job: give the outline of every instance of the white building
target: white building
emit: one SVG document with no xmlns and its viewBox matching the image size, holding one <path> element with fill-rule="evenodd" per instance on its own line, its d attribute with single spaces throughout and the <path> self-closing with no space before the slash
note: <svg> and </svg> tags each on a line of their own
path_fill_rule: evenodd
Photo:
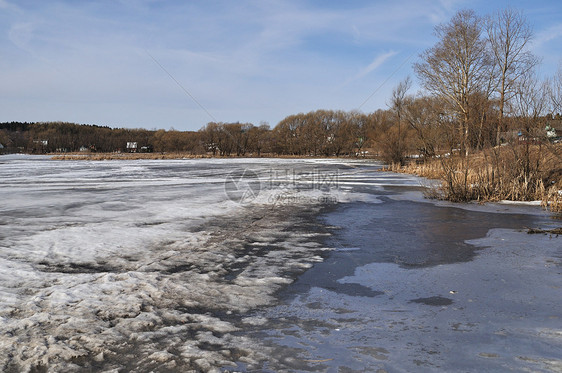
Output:
<svg viewBox="0 0 562 373">
<path fill-rule="evenodd" d="M 126 147 L 129 152 L 136 152 L 137 150 L 137 142 L 127 142 L 127 143 Z"/>
</svg>

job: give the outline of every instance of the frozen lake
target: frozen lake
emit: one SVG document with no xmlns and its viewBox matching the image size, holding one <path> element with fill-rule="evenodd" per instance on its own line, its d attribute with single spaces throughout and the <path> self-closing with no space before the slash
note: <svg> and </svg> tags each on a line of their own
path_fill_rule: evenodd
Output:
<svg viewBox="0 0 562 373">
<path fill-rule="evenodd" d="M 436 371 L 562 371 L 562 282 L 561 271 L 562 237 L 526 234 L 524 228 L 561 225 L 537 207 L 510 205 L 460 205 L 424 200 L 422 190 L 428 182 L 412 176 L 380 172 L 378 163 L 356 160 L 213 159 L 150 161 L 52 161 L 47 157 L 0 155 L 0 370 L 8 372 L 33 371 L 260 371 L 377 372 Z"/>
</svg>

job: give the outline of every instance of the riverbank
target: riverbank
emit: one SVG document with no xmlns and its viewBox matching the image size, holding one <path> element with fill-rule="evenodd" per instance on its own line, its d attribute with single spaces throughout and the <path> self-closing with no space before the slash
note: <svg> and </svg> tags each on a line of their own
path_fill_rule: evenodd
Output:
<svg viewBox="0 0 562 373">
<path fill-rule="evenodd" d="M 291 159 L 321 158 L 332 159 L 343 159 L 351 157 L 324 157 L 312 156 L 308 157 L 300 155 L 287 155 L 265 154 L 255 155 L 257 154 L 251 154 L 239 156 L 234 155 L 228 156 L 224 156 L 205 154 L 192 154 L 188 152 L 167 152 L 163 153 L 157 152 L 152 153 L 67 153 L 47 154 L 54 160 L 86 160 L 90 161 L 103 160 L 147 160 L 184 159 L 206 159 L 215 158 L 219 159 L 246 158 L 268 158 Z M 362 157 L 353 159 L 375 159 Z"/>
<path fill-rule="evenodd" d="M 429 197 L 456 202 L 466 202 L 470 201 L 487 202 L 515 201 L 527 203 L 539 203 L 545 208 L 553 212 L 562 212 L 562 143 L 546 146 L 537 145 L 527 146 L 508 146 L 475 152 L 467 157 L 451 156 L 427 159 L 423 163 L 411 162 L 403 166 L 397 165 L 390 165 L 386 170 L 402 173 L 408 173 L 427 178 L 440 180 L 442 184 L 428 192 Z"/>
</svg>

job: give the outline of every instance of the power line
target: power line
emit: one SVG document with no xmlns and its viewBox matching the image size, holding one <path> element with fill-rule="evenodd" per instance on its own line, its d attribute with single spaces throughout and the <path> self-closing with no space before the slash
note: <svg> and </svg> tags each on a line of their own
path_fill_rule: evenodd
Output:
<svg viewBox="0 0 562 373">
<path fill-rule="evenodd" d="M 381 84 L 373 91 L 373 93 L 356 109 L 359 110 L 377 93 L 400 69 L 410 60 L 413 55 L 417 53 L 417 51 L 415 51 L 407 57 Z"/>
<path fill-rule="evenodd" d="M 167 70 L 150 54 L 148 50 L 145 50 L 146 52 L 155 63 L 174 81 L 183 91 L 186 94 L 203 110 L 204 110 L 211 119 L 215 122 L 217 122 L 216 118 L 190 93 L 178 80 L 174 78 L 174 76 Z"/>
</svg>

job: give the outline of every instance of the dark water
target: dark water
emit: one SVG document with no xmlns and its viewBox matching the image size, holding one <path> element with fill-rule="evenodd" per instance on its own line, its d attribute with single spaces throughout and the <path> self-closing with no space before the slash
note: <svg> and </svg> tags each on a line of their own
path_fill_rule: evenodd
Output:
<svg viewBox="0 0 562 373">
<path fill-rule="evenodd" d="M 254 337 L 275 348 L 274 360 L 264 363 L 263 371 L 378 372 L 445 371 L 562 371 L 562 285 L 561 268 L 562 238 L 528 235 L 524 229 L 536 226 L 553 226 L 557 223 L 535 208 L 512 209 L 497 205 L 484 207 L 446 204 L 438 205 L 420 198 L 416 187 L 388 188 L 368 191 L 378 198 L 379 203 L 359 202 L 339 205 L 319 218 L 332 234 L 323 244 L 334 249 L 323 262 L 315 265 L 279 294 L 280 304 L 261 313 L 269 322 L 254 332 Z"/>
<path fill-rule="evenodd" d="M 537 217 L 523 214 L 498 214 L 470 211 L 453 207 L 437 207 L 430 203 L 407 201 L 396 201 L 381 196 L 383 203 L 375 205 L 362 203 L 353 203 L 323 217 L 326 225 L 339 227 L 332 230 L 334 235 L 326 244 L 341 250 L 335 251 L 324 263 L 319 264 L 299 278 L 289 291 L 301 292 L 315 286 L 354 296 L 361 295 L 361 290 L 366 295 L 373 290 L 358 288 L 352 289 L 352 284 L 340 284 L 336 280 L 352 275 L 357 267 L 370 263 L 394 263 L 403 268 L 418 268 L 471 261 L 482 248 L 469 244 L 467 240 L 484 237 L 489 230 L 495 228 L 507 228 L 520 230 L 539 224 Z"/>
</svg>

